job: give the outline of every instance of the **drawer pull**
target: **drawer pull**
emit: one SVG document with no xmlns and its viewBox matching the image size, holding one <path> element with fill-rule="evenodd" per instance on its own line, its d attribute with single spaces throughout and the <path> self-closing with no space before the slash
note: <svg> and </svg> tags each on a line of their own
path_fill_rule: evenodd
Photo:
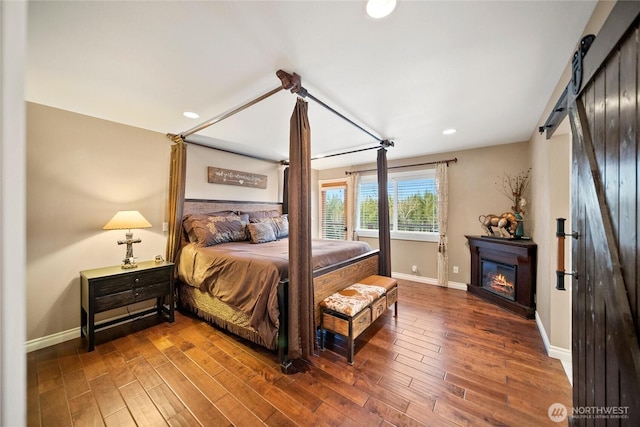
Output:
<svg viewBox="0 0 640 427">
<path fill-rule="evenodd" d="M 138 278 L 137 277 L 134 281 L 136 282 L 134 283 L 139 283 L 140 279 Z"/>
</svg>

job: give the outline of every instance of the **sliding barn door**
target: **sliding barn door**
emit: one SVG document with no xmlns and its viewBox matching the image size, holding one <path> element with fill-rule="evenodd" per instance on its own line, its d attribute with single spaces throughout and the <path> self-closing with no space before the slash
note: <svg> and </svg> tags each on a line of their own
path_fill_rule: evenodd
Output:
<svg viewBox="0 0 640 427">
<path fill-rule="evenodd" d="M 577 275 L 573 280 L 573 410 L 572 425 L 623 425 L 640 426 L 640 349 L 638 343 L 640 327 L 640 288 L 640 255 L 638 251 L 640 220 L 639 168 L 640 110 L 638 95 L 640 81 L 638 24 L 635 20 L 630 28 L 608 54 L 575 100 L 569 102 L 569 113 L 573 132 L 572 213 L 573 230 L 579 233 L 578 239 L 573 241 L 573 268 Z"/>
</svg>

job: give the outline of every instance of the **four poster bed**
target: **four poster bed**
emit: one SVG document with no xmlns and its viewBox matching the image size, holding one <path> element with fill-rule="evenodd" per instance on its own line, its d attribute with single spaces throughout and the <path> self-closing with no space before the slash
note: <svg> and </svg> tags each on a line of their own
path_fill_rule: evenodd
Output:
<svg viewBox="0 0 640 427">
<path fill-rule="evenodd" d="M 390 275 L 388 208 L 386 193 L 386 148 L 394 144 L 390 141 L 380 139 L 315 98 L 301 86 L 300 77 L 280 70 L 276 73 L 283 85 L 232 111 L 178 135 L 167 135 L 176 143 L 172 147 L 170 175 L 168 260 L 176 263 L 178 308 L 192 313 L 228 331 L 271 350 L 277 350 L 282 370 L 287 373 L 292 372 L 291 360 L 312 355 L 317 346 L 316 334 L 320 313 L 319 302 L 331 294 L 373 274 Z M 291 120 L 289 166 L 285 172 L 283 204 L 185 199 L 186 137 L 252 105 L 282 89 L 289 89 L 298 96 Z M 380 250 L 372 250 L 365 242 L 311 240 L 310 141 L 306 102 L 303 97 L 308 97 L 377 139 L 383 147 L 378 147 L 379 184 Z"/>
<path fill-rule="evenodd" d="M 177 286 L 179 309 L 189 312 L 232 333 L 270 350 L 278 350 L 282 359 L 285 355 L 288 319 L 287 307 L 288 273 L 288 237 L 256 244 L 246 238 L 205 246 L 200 245 L 189 236 L 190 222 L 206 221 L 210 218 L 231 218 L 235 220 L 247 216 L 256 222 L 237 222 L 239 228 L 255 229 L 251 225 L 271 222 L 267 219 L 255 220 L 256 214 L 271 213 L 273 218 L 282 218 L 279 204 L 186 199 L 184 203 L 183 236 L 180 251 L 176 261 L 178 278 Z M 312 240 L 312 251 L 314 312 L 315 324 L 319 324 L 319 301 L 362 278 L 378 272 L 378 250 L 372 250 L 367 243 L 352 241 Z"/>
</svg>

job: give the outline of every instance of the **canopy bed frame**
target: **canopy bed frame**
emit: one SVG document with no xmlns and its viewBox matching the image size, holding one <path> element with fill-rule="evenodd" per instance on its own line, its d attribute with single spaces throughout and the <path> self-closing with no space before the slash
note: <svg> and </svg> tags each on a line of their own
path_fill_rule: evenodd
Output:
<svg viewBox="0 0 640 427">
<path fill-rule="evenodd" d="M 278 209 L 288 215 L 289 232 L 288 245 L 288 276 L 278 281 L 277 292 L 279 317 L 276 347 L 281 368 L 286 374 L 294 371 L 291 360 L 310 357 L 317 347 L 316 329 L 319 324 L 319 307 L 317 303 L 329 295 L 371 274 L 391 275 L 389 219 L 387 188 L 387 167 L 386 154 L 387 148 L 394 145 L 393 141 L 381 138 L 349 119 L 312 95 L 302 86 L 300 76 L 280 70 L 276 74 L 281 82 L 280 86 L 238 107 L 179 134 L 167 134 L 174 143 L 171 154 L 169 208 L 169 236 L 167 244 L 167 259 L 177 263 L 184 243 L 183 218 L 188 214 L 214 212 L 226 210 L 235 211 Z M 309 98 L 375 139 L 380 144 L 367 148 L 339 154 L 344 154 L 378 148 L 379 226 L 380 249 L 345 259 L 314 270 L 312 262 L 310 183 L 311 165 L 310 135 L 307 114 L 307 104 L 303 98 Z M 188 137 L 245 109 L 271 96 L 281 90 L 289 90 L 298 96 L 290 124 L 290 155 L 288 160 L 280 163 L 286 165 L 283 203 L 228 202 L 185 199 L 186 143 L 190 143 Z M 188 308 L 205 319 L 243 337 L 273 350 L 273 343 L 266 343 L 248 328 L 244 329 L 188 303 Z M 181 287 L 178 279 L 179 301 L 194 297 L 186 294 L 198 289 L 191 286 Z M 296 184 L 289 187 L 289 181 Z"/>
</svg>

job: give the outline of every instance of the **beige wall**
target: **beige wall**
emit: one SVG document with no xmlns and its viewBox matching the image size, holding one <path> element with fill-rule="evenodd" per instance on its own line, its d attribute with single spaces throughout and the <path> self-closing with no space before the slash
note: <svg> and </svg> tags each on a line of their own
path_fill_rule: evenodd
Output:
<svg viewBox="0 0 640 427">
<path fill-rule="evenodd" d="M 278 164 L 241 156 L 218 150 L 214 150 L 204 147 L 187 144 L 187 172 L 185 194 L 186 198 L 247 201 L 273 202 L 282 201 L 282 167 Z M 210 166 L 242 171 L 265 175 L 267 176 L 267 189 L 260 189 L 238 186 L 208 183 L 207 169 Z"/>
<path fill-rule="evenodd" d="M 569 134 L 555 136 L 547 142 L 543 137 L 532 139 L 532 161 L 533 165 L 532 182 L 532 199 L 536 201 L 531 210 L 531 233 L 538 246 L 537 295 L 537 314 L 543 324 L 551 345 L 568 350 L 571 345 L 571 300 L 570 290 L 563 292 L 556 290 L 557 240 L 555 236 L 555 218 L 567 218 L 567 230 L 570 230 L 570 171 L 571 147 Z M 569 253 L 570 245 L 569 241 L 566 248 Z M 571 269 L 567 262 L 565 269 Z"/>
<path fill-rule="evenodd" d="M 525 170 L 530 166 L 528 142 L 516 143 L 407 159 L 389 161 L 389 166 L 396 166 L 454 158 L 458 159 L 458 163 L 451 163 L 449 167 L 449 281 L 468 284 L 470 280 L 470 253 L 465 235 L 479 235 L 483 233 L 478 220 L 478 216 L 490 213 L 497 214 L 510 211 L 511 201 L 501 192 L 496 184 L 504 173 L 515 175 Z M 391 246 L 392 258 L 392 271 L 396 273 L 413 274 L 411 268 L 414 264 L 418 270 L 417 276 L 433 279 L 437 277 L 437 244 L 432 242 L 392 240 Z M 319 180 L 344 177 L 345 167 L 327 170 L 319 171 Z M 375 168 L 375 163 L 351 167 L 352 170 Z M 376 248 L 378 239 L 364 239 Z M 453 273 L 453 266 L 459 266 L 459 273 Z M 525 222 L 525 232 L 529 231 Z"/>
<path fill-rule="evenodd" d="M 134 245 L 134 254 L 141 260 L 151 259 L 157 254 L 165 254 L 166 234 L 162 232 L 166 204 L 170 142 L 163 134 L 148 131 L 32 103 L 27 103 L 27 341 L 80 327 L 80 296 L 79 271 L 110 265 L 118 265 L 124 256 L 125 247 L 117 245 L 116 240 L 124 238 L 124 230 L 103 231 L 102 226 L 119 210 L 138 209 L 154 227 L 134 231 L 134 236 L 142 239 L 142 243 Z M 106 313 L 99 318 L 125 313 L 118 310 Z"/>
</svg>

